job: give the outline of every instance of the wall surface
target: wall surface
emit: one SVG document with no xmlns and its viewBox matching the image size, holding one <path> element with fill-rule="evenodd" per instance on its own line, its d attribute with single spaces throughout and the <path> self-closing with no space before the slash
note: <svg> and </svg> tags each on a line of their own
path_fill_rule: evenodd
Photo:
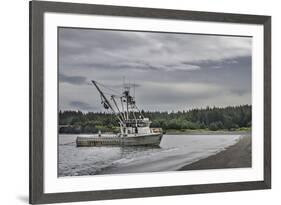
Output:
<svg viewBox="0 0 281 205">
<path fill-rule="evenodd" d="M 1 29 L 0 36 L 1 63 L 0 88 L 1 98 L 0 102 L 1 140 L 0 156 L 1 160 L 0 177 L 1 177 L 0 184 L 1 191 L 0 204 L 28 204 L 28 198 L 28 106 L 29 102 L 28 95 L 28 39 L 28 1 L 24 0 L 10 0 L 8 1 L 1 1 L 0 14 Z M 281 15 L 279 1 L 269 0 L 237 0 L 233 1 L 225 0 L 157 0 L 140 0 L 136 1 L 128 0 L 89 0 L 84 2 L 102 4 L 137 6 L 174 9 L 197 10 L 221 12 L 243 13 L 269 15 L 273 17 L 273 26 L 272 30 L 273 34 L 272 54 L 273 85 L 273 189 L 261 191 L 249 191 L 228 193 L 202 194 L 183 196 L 160 197 L 139 199 L 75 203 L 78 204 L 93 204 L 100 205 L 113 204 L 117 205 L 146 204 L 194 204 L 198 205 L 205 204 L 213 204 L 220 205 L 224 204 L 233 205 L 249 203 L 257 205 L 262 204 L 280 204 L 281 184 L 281 165 L 280 161 L 281 151 L 281 138 L 278 128 L 281 111 L 280 113 L 281 98 L 279 90 L 281 86 L 281 63 L 280 59 L 281 33 Z M 74 2 L 83 2 L 77 0 Z"/>
</svg>

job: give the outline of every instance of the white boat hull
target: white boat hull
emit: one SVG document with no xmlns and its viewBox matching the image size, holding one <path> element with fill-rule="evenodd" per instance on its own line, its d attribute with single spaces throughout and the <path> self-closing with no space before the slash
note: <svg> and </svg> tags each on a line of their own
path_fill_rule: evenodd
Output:
<svg viewBox="0 0 281 205">
<path fill-rule="evenodd" d="M 76 142 L 77 147 L 81 147 L 102 146 L 159 146 L 160 143 L 163 135 L 162 133 L 150 133 L 152 134 L 138 135 L 126 137 L 77 137 Z"/>
</svg>

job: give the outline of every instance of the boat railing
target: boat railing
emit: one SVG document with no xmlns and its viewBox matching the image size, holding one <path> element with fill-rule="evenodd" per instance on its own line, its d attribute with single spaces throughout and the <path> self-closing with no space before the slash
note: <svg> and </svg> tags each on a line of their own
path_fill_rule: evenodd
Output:
<svg viewBox="0 0 281 205">
<path fill-rule="evenodd" d="M 123 121 L 126 123 L 135 123 L 136 121 L 139 122 L 146 122 L 144 123 L 150 122 L 149 119 L 127 119 Z"/>
<path fill-rule="evenodd" d="M 162 128 L 150 128 L 151 133 L 163 133 L 163 132 Z"/>
</svg>

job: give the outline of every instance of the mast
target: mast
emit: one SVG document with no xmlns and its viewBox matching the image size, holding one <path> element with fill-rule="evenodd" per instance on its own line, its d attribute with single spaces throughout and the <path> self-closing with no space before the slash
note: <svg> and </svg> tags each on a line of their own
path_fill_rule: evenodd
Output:
<svg viewBox="0 0 281 205">
<path fill-rule="evenodd" d="M 129 101 L 130 93 L 129 95 L 130 89 L 131 88 L 127 85 L 128 86 L 124 86 L 124 92 L 123 93 L 126 100 L 126 105 L 125 109 L 126 111 L 125 110 L 126 114 L 126 119 L 129 120 Z"/>
<path fill-rule="evenodd" d="M 136 108 L 135 103 L 135 91 L 136 85 L 134 80 L 133 87 L 133 93 L 134 105 L 133 103 L 134 109 Z M 135 121 L 137 127 L 138 122 L 137 124 L 137 119 L 135 114 L 135 110 L 133 110 L 133 114 Z"/>
</svg>

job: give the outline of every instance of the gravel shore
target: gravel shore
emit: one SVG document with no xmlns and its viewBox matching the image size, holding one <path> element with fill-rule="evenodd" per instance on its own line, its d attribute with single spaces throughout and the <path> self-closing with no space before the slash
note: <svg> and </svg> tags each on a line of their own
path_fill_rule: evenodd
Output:
<svg viewBox="0 0 281 205">
<path fill-rule="evenodd" d="M 229 147 L 225 150 L 214 155 L 182 167 L 178 170 L 193 170 L 212 169 L 233 168 L 241 168 L 250 167 L 252 166 L 251 145 L 251 137 L 252 136 L 249 135 L 242 137 L 237 143 Z"/>
</svg>

